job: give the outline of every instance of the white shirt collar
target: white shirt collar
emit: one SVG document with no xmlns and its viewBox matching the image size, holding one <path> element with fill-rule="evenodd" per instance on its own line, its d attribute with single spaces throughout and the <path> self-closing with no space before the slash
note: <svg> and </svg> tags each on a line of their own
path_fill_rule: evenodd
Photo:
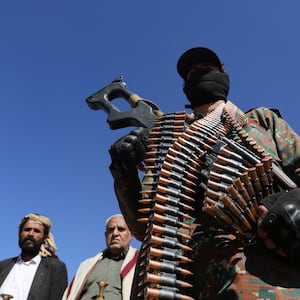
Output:
<svg viewBox="0 0 300 300">
<path fill-rule="evenodd" d="M 28 265 L 31 264 L 39 264 L 41 260 L 41 257 L 39 253 L 38 255 L 37 255 L 30 260 L 28 261 L 24 261 L 21 256 L 19 256 L 16 263 Z"/>
</svg>

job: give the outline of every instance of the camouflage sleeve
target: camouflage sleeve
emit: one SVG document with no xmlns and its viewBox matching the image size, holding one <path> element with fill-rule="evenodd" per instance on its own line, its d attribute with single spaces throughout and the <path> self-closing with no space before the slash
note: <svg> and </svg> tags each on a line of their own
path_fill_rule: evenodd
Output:
<svg viewBox="0 0 300 300">
<path fill-rule="evenodd" d="M 251 125 L 250 123 L 249 127 L 257 127 L 249 129 L 248 131 L 255 130 L 254 136 L 260 144 L 263 147 L 279 162 L 284 172 L 300 186 L 300 138 L 287 122 L 283 119 L 278 111 L 263 107 L 255 109 L 253 109 L 247 112 L 246 116 L 256 121 L 263 129 L 256 128 L 260 126 Z"/>
<path fill-rule="evenodd" d="M 116 165 L 112 163 L 110 166 L 110 170 L 114 179 L 114 187 L 120 209 L 124 217 L 129 228 L 136 239 L 141 240 L 143 239 L 146 228 L 147 226 L 137 221 L 143 216 L 138 212 L 138 201 L 142 195 L 140 194 L 141 188 L 141 183 L 138 174 L 138 170 L 133 168 L 129 169 L 125 169 L 120 165 Z"/>
</svg>

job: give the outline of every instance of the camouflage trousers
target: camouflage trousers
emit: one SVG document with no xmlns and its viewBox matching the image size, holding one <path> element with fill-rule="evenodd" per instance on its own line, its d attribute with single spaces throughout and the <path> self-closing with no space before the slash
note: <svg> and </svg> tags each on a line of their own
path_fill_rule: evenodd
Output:
<svg viewBox="0 0 300 300">
<path fill-rule="evenodd" d="M 266 252 L 267 256 L 253 252 L 254 253 L 247 253 L 247 256 L 238 257 L 240 260 L 236 263 L 235 268 L 236 273 L 232 282 L 228 283 L 227 287 L 215 297 L 201 298 L 199 299 L 234 300 L 300 300 L 300 266 L 296 266 L 289 263 L 282 263 L 281 259 L 276 258 L 276 261 L 272 259 L 270 252 Z"/>
</svg>

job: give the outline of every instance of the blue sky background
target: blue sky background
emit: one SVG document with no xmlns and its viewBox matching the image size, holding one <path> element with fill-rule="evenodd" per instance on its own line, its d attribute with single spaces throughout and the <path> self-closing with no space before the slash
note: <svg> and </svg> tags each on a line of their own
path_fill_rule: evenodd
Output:
<svg viewBox="0 0 300 300">
<path fill-rule="evenodd" d="M 188 48 L 200 45 L 211 48 L 219 54 L 231 79 L 229 98 L 244 110 L 259 106 L 277 107 L 296 132 L 300 132 L 299 116 L 300 100 L 300 65 L 299 54 L 300 2 L 296 0 L 282 1 L 266 0 L 240 1 L 236 0 L 216 1 L 189 0 L 115 1 L 93 0 L 29 1 L 0 1 L 0 97 L 1 101 L 0 122 L 1 153 L 0 160 L 1 241 L 0 259 L 18 255 L 17 227 L 20 220 L 26 213 L 37 212 L 50 216 L 60 258 L 67 263 L 70 280 L 82 260 L 97 253 L 105 247 L 104 236 L 104 224 L 107 217 L 119 211 L 113 188 L 112 178 L 108 170 L 110 159 L 107 150 L 115 140 L 132 129 L 110 130 L 106 120 L 106 112 L 90 110 L 85 101 L 86 97 L 107 85 L 118 76 L 122 75 L 130 90 L 157 103 L 164 112 L 181 111 L 187 102 L 182 91 L 182 81 L 176 71 L 177 58 Z M 134 240 L 133 245 L 138 247 L 139 243 Z"/>
</svg>

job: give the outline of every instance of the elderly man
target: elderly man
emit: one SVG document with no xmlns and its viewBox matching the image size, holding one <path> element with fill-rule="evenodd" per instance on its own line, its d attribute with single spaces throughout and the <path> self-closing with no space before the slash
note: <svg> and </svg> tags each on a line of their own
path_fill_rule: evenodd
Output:
<svg viewBox="0 0 300 300">
<path fill-rule="evenodd" d="M 52 233 L 50 232 L 51 226 L 50 220 L 45 216 L 36 213 L 32 213 L 25 216 L 21 221 L 19 225 L 19 246 L 21 250 L 20 256 L 4 260 L 0 262 L 0 295 L 11 295 L 14 299 L 23 300 L 60 300 L 67 285 L 67 270 L 65 264 L 57 258 L 56 251 L 57 250 Z"/>
<path fill-rule="evenodd" d="M 64 293 L 63 300 L 86 300 L 95 299 L 99 295 L 110 300 L 128 300 L 130 296 L 132 283 L 136 261 L 138 256 L 138 250 L 129 245 L 133 237 L 122 215 L 117 214 L 107 218 L 106 225 L 105 237 L 107 248 L 93 257 L 87 259 L 81 263 L 77 271 L 69 286 Z M 101 288 L 101 282 L 103 286 Z"/>
</svg>

